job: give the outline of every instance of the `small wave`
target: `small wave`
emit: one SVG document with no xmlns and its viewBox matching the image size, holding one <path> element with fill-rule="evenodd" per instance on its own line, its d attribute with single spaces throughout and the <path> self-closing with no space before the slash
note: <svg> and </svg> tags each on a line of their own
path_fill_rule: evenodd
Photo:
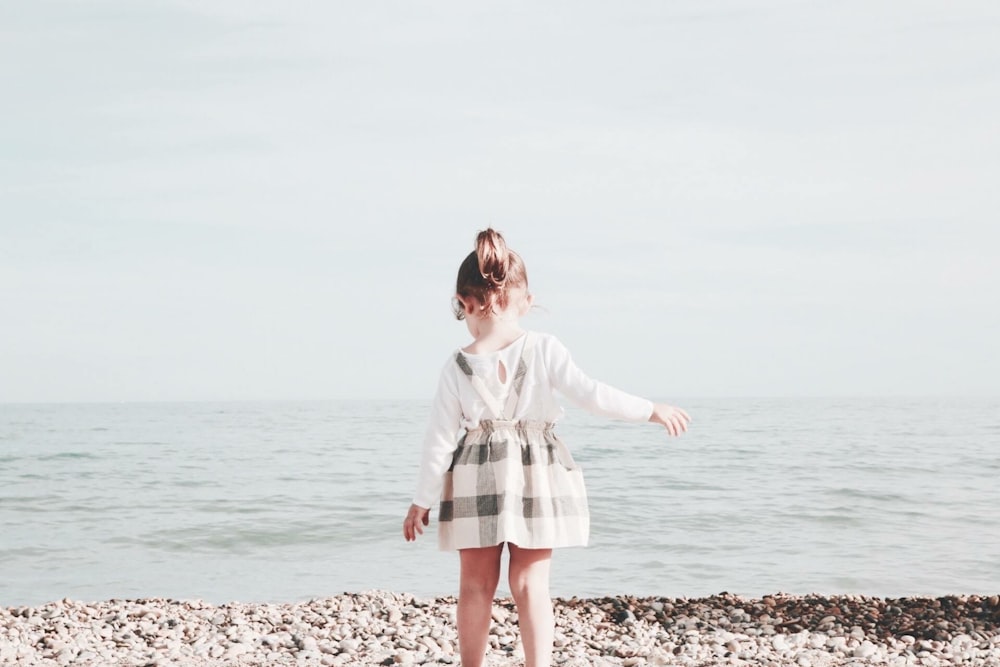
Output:
<svg viewBox="0 0 1000 667">
<path fill-rule="evenodd" d="M 110 444 L 117 446 L 167 446 L 172 443 L 161 441 L 150 441 L 115 441 Z"/>
<path fill-rule="evenodd" d="M 345 525 L 311 525 L 283 524 L 279 527 L 270 528 L 266 526 L 237 528 L 229 526 L 203 526 L 195 528 L 161 531 L 130 540 L 133 544 L 137 543 L 154 549 L 177 553 L 199 552 L 204 553 L 243 554 L 264 549 L 295 547 L 314 544 L 331 544 L 347 539 L 357 544 L 360 540 L 355 528 Z"/>
<path fill-rule="evenodd" d="M 4 549 L 0 550 L 0 561 L 5 561 L 9 559 L 21 557 L 32 558 L 45 558 L 50 557 L 57 553 L 65 551 L 61 549 L 44 548 L 32 546 Z"/>
<path fill-rule="evenodd" d="M 220 486 L 218 482 L 213 480 L 182 479 L 172 482 L 173 486 L 181 488 L 195 488 L 216 487 Z"/>
<path fill-rule="evenodd" d="M 677 542 L 663 545 L 658 547 L 658 550 L 668 554 L 703 555 L 713 555 L 718 551 L 717 546 L 713 544 L 704 544 L 682 543 Z"/>
<path fill-rule="evenodd" d="M 210 514 L 241 515 L 247 515 L 264 514 L 270 511 L 267 507 L 256 507 L 248 505 L 236 505 L 234 506 L 223 503 L 214 502 L 198 506 L 196 510 Z"/>
<path fill-rule="evenodd" d="M 725 491 L 724 487 L 704 481 L 684 480 L 670 480 L 657 485 L 657 488 L 663 491 Z"/>
<path fill-rule="evenodd" d="M 894 516 L 909 519 L 918 519 L 927 517 L 929 513 L 915 509 L 911 504 L 907 506 L 902 508 L 886 508 L 882 510 L 883 515 Z"/>
<path fill-rule="evenodd" d="M 15 509 L 19 512 L 32 513 L 57 513 L 65 511 L 66 507 L 60 505 L 56 506 L 62 499 L 54 495 L 33 496 L 27 495 L 7 496 L 3 498 L 3 503 L 6 509 Z"/>
<path fill-rule="evenodd" d="M 900 494 L 878 492 L 846 487 L 826 490 L 826 493 L 833 496 L 870 500 L 881 502 L 896 503 L 909 503 L 913 500 Z"/>
<path fill-rule="evenodd" d="M 97 460 L 101 458 L 100 456 L 87 452 L 61 452 L 54 454 L 46 455 L 37 457 L 37 460 L 42 461 L 64 460 L 68 459 L 73 460 L 82 460 L 86 459 L 93 460 Z"/>
<path fill-rule="evenodd" d="M 593 572 L 617 572 L 617 568 L 608 566 L 596 566 L 589 569 Z"/>
<path fill-rule="evenodd" d="M 801 521 L 834 527 L 850 527 L 863 525 L 866 522 L 858 515 L 856 510 L 850 510 L 845 508 L 840 511 L 834 510 L 813 513 L 807 512 L 781 512 L 775 516 L 783 520 Z"/>
</svg>

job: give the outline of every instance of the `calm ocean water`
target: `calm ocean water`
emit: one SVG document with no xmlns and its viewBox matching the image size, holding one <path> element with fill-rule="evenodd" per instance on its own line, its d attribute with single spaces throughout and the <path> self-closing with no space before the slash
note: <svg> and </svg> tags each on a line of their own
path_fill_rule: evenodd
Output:
<svg viewBox="0 0 1000 667">
<path fill-rule="evenodd" d="M 457 556 L 437 551 L 433 530 L 416 543 L 404 543 L 400 527 L 413 487 L 427 409 L 426 402 L 347 402 L 0 405 L 0 605 L 34 604 L 66 597 L 85 600 L 153 596 L 228 601 L 288 601 L 378 588 L 427 596 L 457 591 Z M 558 428 L 586 472 L 594 525 L 590 548 L 556 551 L 553 566 L 554 596 L 620 594 L 697 596 L 727 591 L 751 596 L 770 592 L 905 595 L 1000 591 L 1000 400 L 768 399 L 678 400 L 695 418 L 689 435 L 671 440 L 653 426 L 604 421 L 574 410 Z"/>
</svg>

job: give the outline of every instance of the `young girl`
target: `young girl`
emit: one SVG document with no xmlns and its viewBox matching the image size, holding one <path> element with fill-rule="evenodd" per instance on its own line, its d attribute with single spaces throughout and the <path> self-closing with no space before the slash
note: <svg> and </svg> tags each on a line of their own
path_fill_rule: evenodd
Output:
<svg viewBox="0 0 1000 667">
<path fill-rule="evenodd" d="M 556 390 L 578 405 L 594 413 L 623 419 L 661 423 L 672 436 L 686 431 L 689 417 L 683 410 L 633 396 L 587 377 L 573 362 L 568 351 L 554 336 L 522 330 L 518 321 L 532 305 L 524 263 L 496 231 L 489 229 L 478 234 L 476 248 L 460 265 L 453 304 L 457 319 L 465 320 L 474 341 L 451 356 L 442 371 L 425 440 L 417 491 L 402 527 L 406 541 L 413 541 L 429 523 L 429 509 L 440 497 L 439 542 L 442 549 L 460 551 L 460 589 L 456 616 L 462 667 L 480 667 L 485 656 L 494 596 L 500 574 L 501 555 L 505 543 L 509 551 L 509 586 L 517 608 L 527 667 L 549 667 L 553 636 L 553 615 L 549 590 L 551 548 L 586 545 L 589 533 L 589 516 L 582 474 L 562 441 L 554 434 L 554 422 L 563 414 L 552 395 Z"/>
</svg>

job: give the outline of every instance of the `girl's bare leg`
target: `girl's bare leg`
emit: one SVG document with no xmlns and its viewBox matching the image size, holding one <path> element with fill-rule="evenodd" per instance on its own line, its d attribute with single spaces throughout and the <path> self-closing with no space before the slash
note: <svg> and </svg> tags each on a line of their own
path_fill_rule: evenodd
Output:
<svg viewBox="0 0 1000 667">
<path fill-rule="evenodd" d="M 464 549 L 460 550 L 460 590 L 457 608 L 457 627 L 462 667 L 481 667 L 484 660 L 490 624 L 494 597 L 499 578 L 501 557 L 503 544 L 492 547 Z"/>
<path fill-rule="evenodd" d="M 525 654 L 525 667 L 549 667 L 551 660 L 554 626 L 552 605 L 549 590 L 549 578 L 552 549 L 523 549 L 510 543 L 509 585 L 517 607 L 522 642 Z"/>
</svg>

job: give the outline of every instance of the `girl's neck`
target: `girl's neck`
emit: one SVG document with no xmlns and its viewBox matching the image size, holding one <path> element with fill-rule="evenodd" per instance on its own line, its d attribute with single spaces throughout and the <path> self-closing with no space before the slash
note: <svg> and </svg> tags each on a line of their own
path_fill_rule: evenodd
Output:
<svg viewBox="0 0 1000 667">
<path fill-rule="evenodd" d="M 485 354 L 497 351 L 508 346 L 522 336 L 526 332 L 521 327 L 518 320 L 514 318 L 489 317 L 491 318 L 478 318 L 473 322 L 469 322 L 474 341 L 462 350 L 468 353 L 473 354 Z"/>
</svg>

